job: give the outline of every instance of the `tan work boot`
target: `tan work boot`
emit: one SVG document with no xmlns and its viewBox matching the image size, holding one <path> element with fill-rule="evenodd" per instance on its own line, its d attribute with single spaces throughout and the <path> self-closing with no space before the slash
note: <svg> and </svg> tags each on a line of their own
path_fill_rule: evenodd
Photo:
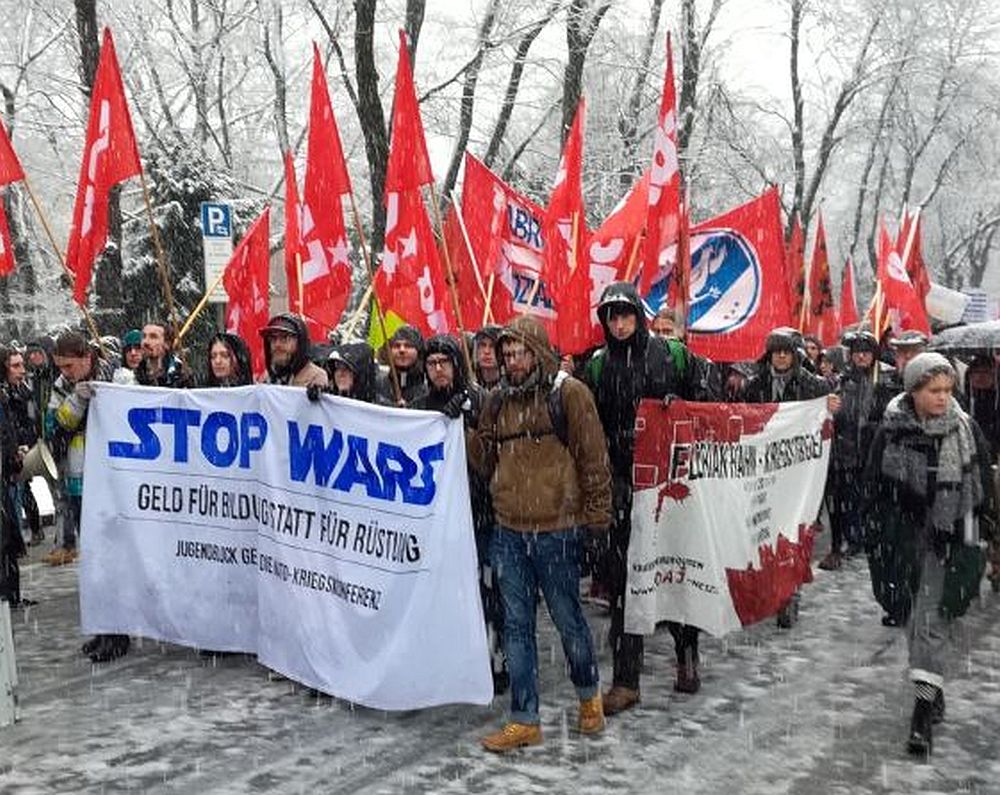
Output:
<svg viewBox="0 0 1000 795">
<path fill-rule="evenodd" d="M 50 566 L 56 567 L 66 565 L 71 563 L 78 558 L 75 549 L 68 549 L 60 547 L 54 549 L 44 556 L 43 561 Z"/>
<path fill-rule="evenodd" d="M 482 738 L 481 743 L 484 749 L 497 753 L 502 753 L 529 746 L 541 745 L 543 741 L 540 724 L 529 724 L 510 722 L 500 731 Z"/>
<path fill-rule="evenodd" d="M 604 728 L 605 724 L 604 714 L 601 695 L 598 691 L 596 695 L 589 699 L 580 702 L 579 715 L 579 730 L 581 734 L 593 734 L 601 732 Z"/>
<path fill-rule="evenodd" d="M 608 716 L 616 714 L 631 708 L 640 701 L 640 693 L 638 689 L 633 689 L 618 685 L 614 685 L 611 689 L 606 692 L 603 697 L 603 715 Z"/>
</svg>

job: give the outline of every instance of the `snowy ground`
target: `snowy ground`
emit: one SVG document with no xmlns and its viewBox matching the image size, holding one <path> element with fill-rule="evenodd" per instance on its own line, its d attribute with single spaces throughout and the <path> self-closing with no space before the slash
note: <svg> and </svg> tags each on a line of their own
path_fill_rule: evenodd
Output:
<svg viewBox="0 0 1000 795">
<path fill-rule="evenodd" d="M 507 699 L 499 699 L 491 709 L 459 706 L 399 714 L 372 711 L 313 694 L 291 682 L 270 680 L 267 671 L 245 657 L 205 658 L 191 650 L 147 641 L 136 644 L 127 659 L 95 667 L 79 654 L 76 566 L 54 570 L 33 562 L 24 567 L 25 592 L 41 604 L 15 614 L 15 637 L 21 681 L 22 722 L 0 731 L 0 793 L 111 792 L 134 791 L 330 793 L 487 792 L 784 793 L 951 792 L 1000 793 L 1000 599 L 989 593 L 965 620 L 968 639 L 956 676 L 946 685 L 947 719 L 935 732 L 935 752 L 930 764 L 909 759 L 903 747 L 912 700 L 904 674 L 906 646 L 902 630 L 881 627 L 863 561 L 855 558 L 839 573 L 820 572 L 804 593 L 800 625 L 781 632 L 769 622 L 724 639 L 703 642 L 703 689 L 693 697 L 672 693 L 672 644 L 664 631 L 647 644 L 641 706 L 610 721 L 603 736 L 583 739 L 574 733 L 576 705 L 554 629 L 546 621 L 540 646 L 545 745 L 500 758 L 479 750 L 478 737 L 502 724 Z M 606 676 L 610 676 L 610 654 L 606 645 L 607 617 L 601 609 L 587 607 Z"/>
</svg>

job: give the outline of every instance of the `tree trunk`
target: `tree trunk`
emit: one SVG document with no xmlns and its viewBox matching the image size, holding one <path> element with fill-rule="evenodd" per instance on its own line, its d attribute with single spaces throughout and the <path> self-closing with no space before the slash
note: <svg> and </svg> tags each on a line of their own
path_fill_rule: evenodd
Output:
<svg viewBox="0 0 1000 795">
<path fill-rule="evenodd" d="M 589 0 L 572 0 L 567 16 L 566 34 L 568 55 L 563 78 L 561 140 L 563 144 L 568 135 L 582 95 L 582 81 L 587 52 L 602 19 L 610 7 L 610 2 L 603 3 L 591 11 L 589 7 Z"/>
<path fill-rule="evenodd" d="M 619 184 L 624 191 L 630 188 L 636 175 L 642 170 L 636 159 L 638 144 L 638 125 L 643 93 L 660 22 L 663 0 L 651 0 L 650 16 L 639 62 L 636 67 L 635 78 L 624 108 L 619 119 L 618 130 L 622 142 L 623 160 L 619 175 Z"/>
<path fill-rule="evenodd" d="M 389 144 L 384 113 L 378 91 L 378 74 L 375 61 L 373 35 L 377 0 L 355 0 L 355 31 L 354 35 L 355 53 L 355 72 L 358 101 L 358 115 L 365 142 L 366 154 L 369 166 L 372 203 L 372 220 L 371 243 L 373 252 L 381 251 L 383 242 L 385 215 L 383 199 Z"/>
</svg>

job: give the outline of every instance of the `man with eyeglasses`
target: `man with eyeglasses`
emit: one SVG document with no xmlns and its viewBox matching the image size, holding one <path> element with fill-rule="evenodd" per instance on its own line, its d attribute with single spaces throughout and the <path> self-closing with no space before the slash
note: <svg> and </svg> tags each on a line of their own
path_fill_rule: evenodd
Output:
<svg viewBox="0 0 1000 795">
<path fill-rule="evenodd" d="M 490 555 L 504 607 L 504 644 L 510 676 L 511 716 L 503 729 L 482 739 L 483 748 L 498 753 L 541 743 L 537 673 L 536 608 L 540 589 L 559 633 L 580 703 L 577 729 L 585 735 L 600 732 L 604 726 L 597 660 L 591 633 L 580 604 L 579 585 L 582 534 L 591 531 L 606 531 L 610 520 L 611 496 L 609 465 L 605 438 L 592 396 L 583 382 L 559 372 L 559 361 L 540 322 L 529 316 L 520 316 L 499 335 L 503 375 L 499 388 L 489 394 L 480 416 L 477 432 L 469 447 L 472 464 L 483 478 L 488 478 L 497 522 Z"/>
</svg>

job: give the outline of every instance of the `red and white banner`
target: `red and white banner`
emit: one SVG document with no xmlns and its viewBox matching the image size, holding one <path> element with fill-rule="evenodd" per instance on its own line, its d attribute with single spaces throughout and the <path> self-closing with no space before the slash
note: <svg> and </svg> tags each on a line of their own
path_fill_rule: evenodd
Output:
<svg viewBox="0 0 1000 795">
<path fill-rule="evenodd" d="M 717 637 L 775 614 L 800 584 L 811 580 L 812 527 L 817 517 L 824 490 L 832 436 L 832 422 L 823 397 L 815 400 L 777 404 L 737 404 L 672 402 L 668 408 L 656 401 L 644 401 L 638 414 L 633 478 L 634 488 L 624 627 L 628 633 L 651 634 L 659 622 L 669 620 L 692 624 Z"/>
</svg>

